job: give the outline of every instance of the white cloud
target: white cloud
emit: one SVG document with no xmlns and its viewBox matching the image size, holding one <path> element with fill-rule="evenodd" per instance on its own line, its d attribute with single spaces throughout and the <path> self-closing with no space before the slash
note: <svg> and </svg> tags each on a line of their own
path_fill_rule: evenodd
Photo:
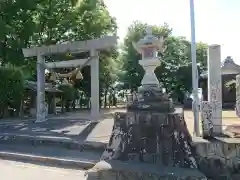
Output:
<svg viewBox="0 0 240 180">
<path fill-rule="evenodd" d="M 137 20 L 149 23 L 150 24 L 162 24 L 166 21 L 173 29 L 174 35 L 185 36 L 190 40 L 190 19 L 189 0 L 104 0 L 109 9 L 110 13 L 117 18 L 117 21 L 119 28 L 118 34 L 122 39 L 125 35 L 128 27 L 133 21 Z M 240 64 L 240 53 L 238 53 L 238 44 L 240 41 L 240 36 L 238 35 L 240 31 L 240 27 L 236 18 L 240 17 L 240 12 L 237 7 L 240 7 L 240 0 L 195 0 L 195 9 L 196 31 L 196 40 L 205 42 L 209 44 L 220 44 L 222 48 L 222 61 L 227 55 L 232 56 L 236 63 Z"/>
</svg>

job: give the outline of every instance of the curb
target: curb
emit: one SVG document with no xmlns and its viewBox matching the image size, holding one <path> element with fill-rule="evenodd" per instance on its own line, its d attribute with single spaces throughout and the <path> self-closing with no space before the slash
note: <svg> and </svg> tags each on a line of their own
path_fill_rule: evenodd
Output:
<svg viewBox="0 0 240 180">
<path fill-rule="evenodd" d="M 85 141 L 82 146 L 83 149 L 92 149 L 100 151 L 102 151 L 102 152 L 107 148 L 108 142 L 101 142 L 89 141 Z"/>
<path fill-rule="evenodd" d="M 76 141 L 69 138 L 62 138 L 64 137 L 56 138 L 52 138 L 40 136 L 23 135 L 5 134 L 1 134 L 0 141 L 0 143 L 6 144 L 10 143 L 10 144 L 14 143 L 19 144 L 28 144 L 36 147 L 37 146 L 51 146 L 60 147 L 68 149 L 81 149 L 82 145 L 83 145 L 82 142 Z"/>
<path fill-rule="evenodd" d="M 57 167 L 73 168 L 78 169 L 89 169 L 93 167 L 97 162 L 91 161 L 77 160 L 65 159 L 50 157 L 41 156 L 26 154 L 15 153 L 9 152 L 0 152 L 0 159 L 18 161 L 32 163 L 34 164 L 49 165 Z"/>
<path fill-rule="evenodd" d="M 62 148 L 67 149 L 73 149 L 82 151 L 84 149 L 91 149 L 100 151 L 104 151 L 107 146 L 108 142 L 85 141 L 79 141 L 73 140 L 69 138 L 49 138 L 41 136 L 21 135 L 6 134 L 2 134 L 1 136 L 0 134 L 0 144 L 10 144 L 14 143 L 24 145 L 22 144 L 27 144 L 35 147 L 40 146 L 50 146 Z"/>
</svg>

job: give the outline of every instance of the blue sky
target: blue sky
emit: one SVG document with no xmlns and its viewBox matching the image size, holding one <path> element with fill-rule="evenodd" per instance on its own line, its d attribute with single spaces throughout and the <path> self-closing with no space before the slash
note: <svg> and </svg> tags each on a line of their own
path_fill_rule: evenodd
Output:
<svg viewBox="0 0 240 180">
<path fill-rule="evenodd" d="M 208 43 L 209 44 L 221 44 L 221 50 L 222 61 L 227 56 L 232 56 L 234 60 L 237 64 L 240 64 L 240 22 L 239 24 L 240 16 L 240 0 L 195 0 L 195 12 L 196 34 L 196 40 Z M 119 28 L 118 33 L 121 39 L 125 36 L 128 27 L 133 21 L 138 20 L 153 25 L 160 25 L 166 22 L 173 28 L 173 34 L 179 36 L 184 36 L 190 40 L 191 35 L 190 33 L 189 0 L 104 0 L 109 9 L 111 15 L 116 17 Z"/>
</svg>

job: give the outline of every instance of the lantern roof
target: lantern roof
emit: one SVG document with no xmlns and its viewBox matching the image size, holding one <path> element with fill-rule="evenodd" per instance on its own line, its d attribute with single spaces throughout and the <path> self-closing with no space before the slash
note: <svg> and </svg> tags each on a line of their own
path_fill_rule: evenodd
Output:
<svg viewBox="0 0 240 180">
<path fill-rule="evenodd" d="M 134 43 L 133 44 L 134 48 L 141 54 L 144 48 L 153 47 L 151 48 L 156 48 L 158 50 L 162 50 L 163 48 L 163 43 L 164 41 L 162 36 L 159 40 L 159 38 L 154 36 L 152 33 L 152 27 L 148 26 L 150 27 L 147 27 L 145 31 L 146 33 L 145 37 L 139 40 L 138 42 Z"/>
</svg>

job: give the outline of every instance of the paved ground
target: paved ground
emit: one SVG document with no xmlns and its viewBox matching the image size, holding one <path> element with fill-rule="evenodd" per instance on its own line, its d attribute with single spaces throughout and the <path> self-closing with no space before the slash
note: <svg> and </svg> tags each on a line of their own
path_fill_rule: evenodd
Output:
<svg viewBox="0 0 240 180">
<path fill-rule="evenodd" d="M 70 138 L 78 141 L 103 142 L 107 143 L 112 130 L 112 127 L 114 122 L 112 116 L 114 112 L 119 111 L 126 111 L 123 109 L 107 109 L 101 111 L 100 119 L 103 120 L 98 123 L 89 121 L 90 117 L 89 112 L 86 111 L 82 112 L 76 112 L 70 113 L 57 117 L 51 117 L 48 121 L 40 123 L 34 123 L 30 120 L 9 121 L 0 121 L 0 136 L 5 134 L 18 135 L 42 136 L 49 137 L 59 137 Z M 240 132 L 240 118 L 236 118 L 235 112 L 231 111 L 226 111 L 228 112 L 223 112 L 223 121 L 224 127 L 231 126 L 239 127 Z M 194 123 L 192 111 L 184 111 L 185 119 L 190 133 L 193 134 L 193 127 Z"/>
<path fill-rule="evenodd" d="M 233 111 L 224 111 L 222 112 L 222 116 L 223 130 L 228 130 L 233 128 L 240 133 L 240 118 L 237 117 L 235 111 L 231 110 Z M 185 120 L 189 131 L 192 135 L 193 134 L 194 128 L 194 121 L 193 112 L 189 110 L 185 110 L 184 113 Z M 201 125 L 199 126 L 201 127 Z M 201 128 L 199 129 L 201 130 Z"/>
<path fill-rule="evenodd" d="M 6 120 L 0 121 L 0 136 L 5 137 L 3 136 L 10 135 L 25 135 L 33 137 L 34 136 L 38 136 L 50 138 L 56 137 L 61 138 L 67 138 L 75 140 L 79 142 L 88 140 L 92 141 L 104 139 L 104 141 L 108 141 L 108 137 L 111 133 L 113 122 L 112 114 L 116 111 L 123 111 L 120 109 L 107 110 L 109 109 L 101 111 L 100 117 L 100 123 L 95 122 L 91 122 L 91 118 L 88 112 L 76 112 L 70 113 L 57 117 L 51 117 L 46 122 L 36 123 L 32 120 L 21 120 L 17 121 L 17 120 L 12 121 L 10 120 Z"/>
<path fill-rule="evenodd" d="M 29 164 L 27 163 L 23 163 L 11 161 L 0 160 L 1 177 L 0 179 L 3 180 L 43 180 L 41 179 L 48 180 L 85 180 L 84 173 L 86 173 L 82 170 L 77 170 L 58 168 L 51 167 L 36 165 Z"/>
<path fill-rule="evenodd" d="M 101 111 L 100 117 L 101 121 L 99 122 L 91 122 L 89 112 L 77 112 L 69 113 L 59 117 L 50 117 L 47 121 L 39 123 L 35 123 L 35 122 L 31 120 L 27 120 L 11 121 L 12 120 L 4 121 L 0 121 L 0 138 L 5 138 L 5 136 L 14 136 L 18 135 L 26 137 L 36 137 L 52 139 L 57 139 L 57 138 L 61 139 L 66 140 L 70 139 L 78 141 L 79 143 L 83 142 L 88 143 L 95 146 L 100 146 L 104 143 L 108 143 L 112 130 L 114 122 L 113 117 L 114 112 L 125 112 L 125 109 L 106 109 Z M 175 110 L 180 113 L 183 111 L 180 107 Z"/>
<path fill-rule="evenodd" d="M 83 139 L 84 138 L 88 139 L 88 141 L 101 142 L 107 143 L 109 139 L 114 121 L 113 122 L 112 114 L 117 111 L 125 111 L 122 109 L 114 109 L 114 110 L 102 112 L 101 118 L 104 119 L 97 124 L 90 124 L 89 117 L 88 113 L 78 113 L 68 114 L 64 116 L 60 117 L 55 117 L 50 119 L 44 123 L 35 124 L 31 120 L 19 121 L 0 121 L 0 137 L 2 133 L 30 134 L 34 135 L 57 136 L 62 136 L 66 137 Z M 43 178 L 46 180 L 60 180 L 69 179 L 74 180 L 76 179 L 81 180 L 85 180 L 84 171 L 66 169 L 42 166 L 25 163 L 21 163 L 12 161 L 8 161 L 0 160 L 1 180 L 39 180 Z M 233 112 L 229 113 L 231 114 L 223 115 L 223 124 L 227 126 L 233 125 L 240 124 L 240 119 L 235 117 Z M 191 134 L 193 131 L 193 123 L 194 125 L 193 115 L 192 111 L 184 111 L 185 118 L 188 128 Z M 56 151 L 58 151 L 58 155 L 64 154 L 66 152 L 60 152 L 59 150 L 55 150 L 51 151 L 44 149 L 45 154 L 52 156 L 53 151 L 56 156 Z M 79 152 L 71 152 L 71 158 L 75 158 L 80 157 Z M 20 147 L 16 150 L 14 145 L 12 151 L 19 151 L 17 152 L 26 151 L 23 149 L 19 149 Z M 43 151 L 42 149 L 38 149 L 39 151 Z"/>
</svg>

